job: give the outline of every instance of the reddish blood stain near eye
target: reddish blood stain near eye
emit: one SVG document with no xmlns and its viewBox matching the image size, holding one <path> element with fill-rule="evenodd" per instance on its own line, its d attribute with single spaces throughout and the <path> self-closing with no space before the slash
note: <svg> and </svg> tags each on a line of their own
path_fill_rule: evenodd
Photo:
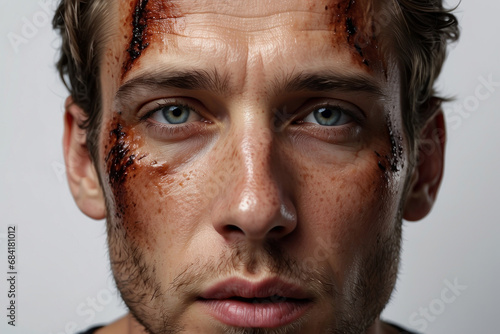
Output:
<svg viewBox="0 0 500 334">
<path fill-rule="evenodd" d="M 119 219 L 123 221 L 124 227 L 128 227 L 136 232 L 142 226 L 136 224 L 130 225 L 131 219 L 136 219 L 136 209 L 138 206 L 138 200 L 144 200 L 144 191 L 150 187 L 157 187 L 160 191 L 160 195 L 163 195 L 163 187 L 171 184 L 174 180 L 171 176 L 171 172 L 169 164 L 165 163 L 159 163 L 155 160 L 149 160 L 150 156 L 149 152 L 144 152 L 144 146 L 145 142 L 136 128 L 127 124 L 118 113 L 109 123 L 107 127 L 108 133 L 107 143 L 104 147 L 107 153 L 105 154 L 104 159 L 109 182 L 114 198 L 115 210 L 114 215 Z"/>
<path fill-rule="evenodd" d="M 136 158 L 134 154 L 130 154 L 130 149 L 126 141 L 128 134 L 121 124 L 117 122 L 114 128 L 110 132 L 111 141 L 114 143 L 109 152 L 105 160 L 107 164 L 109 179 L 112 185 L 115 186 L 124 183 L 128 168 L 133 165 Z"/>
<path fill-rule="evenodd" d="M 114 193 L 116 205 L 116 216 L 123 217 L 127 208 L 129 207 L 128 203 L 127 188 L 126 186 L 128 177 L 136 170 L 137 159 L 137 155 L 134 151 L 139 146 L 140 138 L 136 138 L 132 129 L 124 126 L 120 118 L 117 116 L 110 122 L 108 136 L 109 136 L 108 143 L 105 147 L 110 147 L 104 159 L 106 165 L 109 181 Z M 142 159 L 143 155 L 139 157 Z"/>
<path fill-rule="evenodd" d="M 387 126 L 389 134 L 390 141 L 391 147 L 391 153 L 388 159 L 390 163 L 392 173 L 393 172 L 397 172 L 401 170 L 399 169 L 404 167 L 403 150 L 403 138 L 393 127 L 392 122 L 388 114 L 386 117 Z"/>
<path fill-rule="evenodd" d="M 395 130 L 389 115 L 387 115 L 386 118 L 387 130 L 389 138 L 390 144 L 390 153 L 383 155 L 376 151 L 374 152 L 378 160 L 377 163 L 380 170 L 385 174 L 389 172 L 399 172 L 404 166 L 404 158 L 403 139 L 402 135 Z"/>
</svg>

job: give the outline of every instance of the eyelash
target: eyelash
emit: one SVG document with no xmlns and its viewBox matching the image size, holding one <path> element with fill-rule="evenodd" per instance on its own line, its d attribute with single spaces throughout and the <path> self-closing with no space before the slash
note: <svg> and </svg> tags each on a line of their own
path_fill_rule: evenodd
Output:
<svg viewBox="0 0 500 334">
<path fill-rule="evenodd" d="M 139 117 L 141 121 L 147 120 L 149 118 L 154 114 L 164 108 L 172 106 L 186 107 L 190 109 L 199 114 L 194 107 L 186 103 L 165 102 L 161 103 L 162 102 L 156 102 L 157 106 L 153 109 L 147 112 L 142 116 Z"/>
<path fill-rule="evenodd" d="M 289 129 L 296 134 L 313 136 L 325 141 L 338 142 L 347 139 L 354 138 L 364 122 L 365 114 L 360 110 L 355 111 L 345 108 L 344 104 L 350 105 L 346 102 L 334 103 L 318 103 L 313 101 L 305 104 L 301 109 L 306 111 L 291 114 L 289 119 L 282 124 L 288 127 L 286 124 L 291 125 Z M 166 99 L 162 102 L 157 102 L 155 108 L 140 117 L 140 121 L 144 122 L 147 129 L 160 138 L 175 138 L 179 140 L 189 137 L 196 133 L 203 133 L 203 129 L 212 122 L 205 119 L 203 116 L 192 103 L 178 102 L 174 99 L 167 101 Z M 203 121 L 193 121 L 176 125 L 165 124 L 152 120 L 152 116 L 164 108 L 171 106 L 178 106 L 188 108 L 201 117 Z M 306 118 L 320 108 L 329 108 L 329 107 L 338 109 L 353 120 L 350 122 L 336 126 L 327 126 L 303 121 Z"/>
<path fill-rule="evenodd" d="M 305 119 L 316 111 L 323 108 L 331 108 L 339 110 L 345 115 L 351 118 L 356 122 L 360 122 L 359 116 L 355 115 L 355 113 L 347 109 L 338 106 L 338 105 L 327 104 L 325 105 L 320 105 L 313 108 L 310 112 L 306 113 L 299 119 L 293 122 L 304 122 L 304 118 Z M 326 127 L 335 127 L 333 126 L 323 126 Z M 341 126 L 336 126 L 338 127 L 342 126 L 340 125 Z M 317 124 L 320 125 L 322 124 Z"/>
<path fill-rule="evenodd" d="M 157 107 L 150 111 L 146 112 L 143 116 L 139 117 L 140 121 L 145 123 L 146 128 L 155 134 L 160 137 L 181 137 L 179 138 L 187 137 L 207 126 L 208 122 L 196 108 L 189 104 L 185 103 L 177 103 L 174 101 L 162 103 L 157 102 Z M 175 106 L 186 107 L 199 115 L 203 121 L 189 122 L 178 125 L 163 124 L 151 119 L 153 115 L 168 106 Z"/>
<path fill-rule="evenodd" d="M 350 103 L 340 101 L 340 103 L 308 103 L 305 108 L 306 112 L 300 113 L 300 117 L 293 119 L 288 123 L 292 125 L 291 129 L 296 137 L 310 136 L 314 133 L 314 137 L 327 142 L 337 143 L 355 138 L 359 133 L 360 128 L 364 125 L 366 116 L 363 111 L 352 105 L 352 110 L 344 107 L 343 104 L 350 105 Z M 329 108 L 329 107 L 341 109 L 339 110 L 352 119 L 352 121 L 338 126 L 325 126 L 304 121 L 307 117 L 315 111 L 321 108 Z"/>
</svg>

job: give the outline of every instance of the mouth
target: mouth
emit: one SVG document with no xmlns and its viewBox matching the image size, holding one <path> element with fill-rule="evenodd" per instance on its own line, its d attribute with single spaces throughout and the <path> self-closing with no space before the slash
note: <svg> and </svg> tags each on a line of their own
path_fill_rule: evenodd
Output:
<svg viewBox="0 0 500 334">
<path fill-rule="evenodd" d="M 256 283 L 240 279 L 230 279 L 217 284 L 203 292 L 197 300 L 213 318 L 227 325 L 236 327 L 265 328 L 274 328 L 284 326 L 292 323 L 303 317 L 312 304 L 312 299 L 302 288 L 277 279 L 272 279 Z"/>
</svg>

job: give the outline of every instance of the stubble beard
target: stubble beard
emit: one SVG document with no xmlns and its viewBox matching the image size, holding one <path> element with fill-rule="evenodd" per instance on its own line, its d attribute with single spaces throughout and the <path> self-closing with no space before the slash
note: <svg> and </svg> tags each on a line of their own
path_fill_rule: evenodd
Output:
<svg viewBox="0 0 500 334">
<path fill-rule="evenodd" d="M 269 244 L 265 246 L 261 252 L 249 251 L 245 246 L 237 246 L 225 253 L 217 262 L 198 263 L 187 266 L 165 290 L 163 282 L 156 281 L 156 268 L 154 263 L 149 263 L 142 249 L 126 238 L 125 233 L 108 217 L 107 223 L 109 252 L 112 270 L 119 291 L 131 314 L 144 328 L 148 334 L 169 334 L 188 333 L 179 321 L 181 315 L 165 306 L 170 294 L 174 293 L 179 294 L 190 293 L 193 286 L 207 278 L 220 276 L 221 274 L 233 272 L 242 265 L 263 268 L 279 277 L 290 278 L 312 287 L 318 295 L 330 297 L 332 310 L 337 310 L 322 333 L 327 334 L 364 334 L 378 317 L 389 300 L 396 281 L 399 261 L 401 237 L 401 219 L 395 222 L 395 231 L 388 237 L 378 236 L 370 256 L 360 266 L 361 270 L 347 290 L 341 291 L 334 285 L 326 270 L 305 268 L 297 261 L 292 259 L 277 246 Z M 216 331 L 225 334 L 284 334 L 301 333 L 305 325 L 300 321 L 277 329 L 255 328 L 238 328 L 221 325 Z M 337 305 L 343 305 L 341 310 Z"/>
</svg>

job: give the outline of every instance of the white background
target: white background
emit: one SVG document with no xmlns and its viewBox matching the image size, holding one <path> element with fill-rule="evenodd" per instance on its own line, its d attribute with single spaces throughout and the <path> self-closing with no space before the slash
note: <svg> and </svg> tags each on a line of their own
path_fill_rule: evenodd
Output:
<svg viewBox="0 0 500 334">
<path fill-rule="evenodd" d="M 0 333 L 53 334 L 72 333 L 97 323 L 108 323 L 124 313 L 125 309 L 119 300 L 109 272 L 105 238 L 104 221 L 92 221 L 79 212 L 70 195 L 64 173 L 61 143 L 64 99 L 67 93 L 58 79 L 54 66 L 55 50 L 59 43 L 47 20 L 48 16 L 38 0 L 2 1 L 0 27 L 1 122 L 0 127 L 0 327 Z M 456 96 L 456 101 L 444 106 L 450 123 L 445 176 L 437 204 L 429 217 L 419 223 L 405 223 L 402 264 L 397 289 L 383 316 L 404 326 L 435 334 L 454 333 L 499 333 L 500 225 L 497 209 L 499 199 L 500 87 L 495 87 L 488 98 L 480 100 L 475 97 L 477 88 L 482 94 L 489 91 L 481 85 L 480 76 L 500 83 L 500 18 L 500 2 L 491 0 L 476 1 L 464 0 L 457 13 L 463 29 L 461 42 L 452 49 L 438 85 L 442 92 Z M 16 224 L 18 228 L 18 315 L 16 327 L 7 326 L 6 241 L 7 224 Z M 450 290 L 442 297 L 446 284 L 459 283 L 462 289 L 455 294 Z M 25 42 L 14 48 L 8 37 L 26 36 Z M 35 31 L 22 31 L 27 22 L 39 24 Z M 55 0 L 41 0 L 53 8 Z M 427 319 L 422 315 L 428 309 Z"/>
</svg>

